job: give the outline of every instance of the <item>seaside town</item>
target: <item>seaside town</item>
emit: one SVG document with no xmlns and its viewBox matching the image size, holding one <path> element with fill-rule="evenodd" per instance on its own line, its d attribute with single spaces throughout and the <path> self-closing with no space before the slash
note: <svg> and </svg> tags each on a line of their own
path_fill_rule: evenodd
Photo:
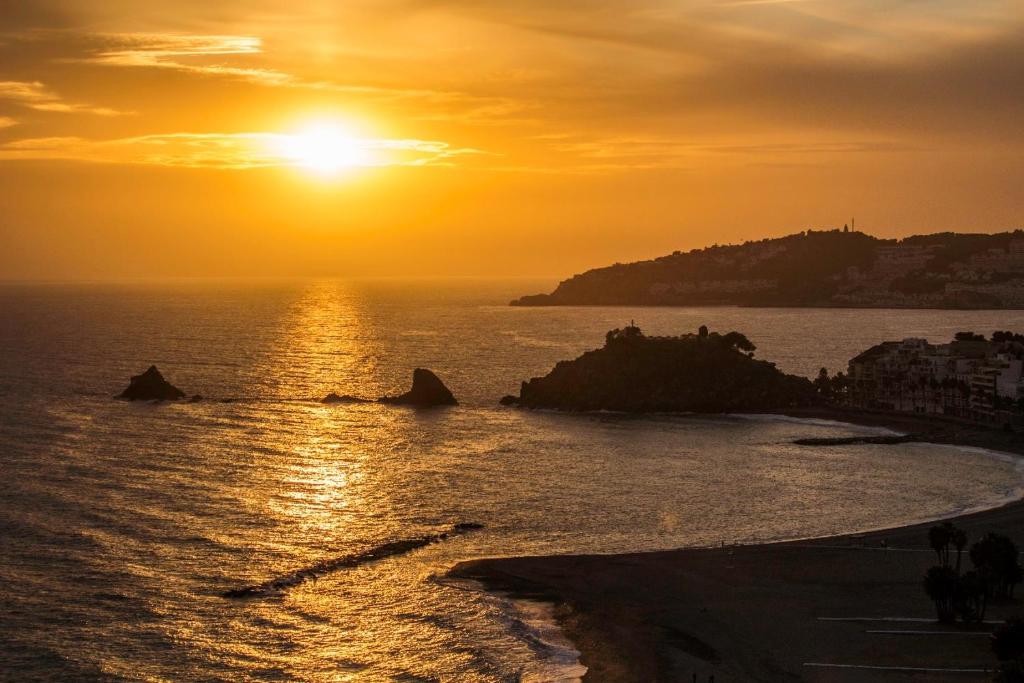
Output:
<svg viewBox="0 0 1024 683">
<path fill-rule="evenodd" d="M 875 260 L 869 268 L 850 267 L 835 279 L 841 283 L 839 291 L 833 296 L 834 303 L 853 305 L 899 305 L 905 307 L 920 307 L 958 305 L 969 308 L 973 302 L 986 301 L 1013 309 L 1024 306 L 1024 291 L 1020 278 L 1024 276 L 1024 238 L 1015 234 L 1005 245 L 983 248 L 958 260 L 948 259 L 947 245 L 940 242 L 919 244 L 907 239 L 894 245 L 877 247 Z"/>
<path fill-rule="evenodd" d="M 934 344 L 924 339 L 912 338 L 878 344 L 850 360 L 845 386 L 839 387 L 849 405 L 856 408 L 948 416 L 978 422 L 1020 426 L 1024 420 L 1024 335 L 1007 332 L 996 332 L 989 338 L 970 332 L 959 332 L 950 343 Z"/>
<path fill-rule="evenodd" d="M 648 261 L 607 266 L 580 273 L 560 283 L 552 293 L 522 296 L 512 304 L 523 306 L 578 305 L 706 305 L 990 309 L 1024 308 L 1024 230 L 990 234 L 939 233 L 886 240 L 854 230 L 848 225 L 840 229 L 808 230 L 783 237 L 749 241 L 735 245 L 715 245 L 686 252 L 679 251 Z"/>
</svg>

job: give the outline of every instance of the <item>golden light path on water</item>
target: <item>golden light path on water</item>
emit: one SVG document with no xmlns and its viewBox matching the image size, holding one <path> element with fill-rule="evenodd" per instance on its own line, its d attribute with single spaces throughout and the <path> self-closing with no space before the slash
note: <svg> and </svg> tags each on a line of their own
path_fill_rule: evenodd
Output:
<svg viewBox="0 0 1024 683">
<path fill-rule="evenodd" d="M 629 551 L 819 535 L 922 519 L 1011 497 L 1023 483 L 1014 463 L 946 448 L 921 445 L 800 448 L 793 438 L 846 432 L 836 426 L 735 418 L 586 416 L 517 411 L 495 405 L 521 381 L 602 342 L 604 332 L 634 317 L 653 335 L 687 331 L 700 325 L 744 331 L 785 370 L 813 374 L 823 363 L 832 369 L 876 337 L 948 337 L 953 329 L 1024 328 L 1024 320 L 968 312 L 760 311 L 745 309 L 514 309 L 503 305 L 512 295 L 536 288 L 519 282 L 324 282 L 179 284 L 0 291 L 12 323 L 0 331 L 1 462 L 9 484 L 0 497 L 0 571 L 10 604 L 0 628 L 0 642 L 27 679 L 226 680 L 309 681 L 544 681 L 579 674 L 571 651 L 533 628 L 536 614 L 501 597 L 438 580 L 460 559 L 499 555 Z M 392 541 L 434 533 L 458 522 L 480 522 L 487 528 L 392 558 L 339 570 L 267 598 L 227 601 L 221 593 Z M 414 367 L 435 369 L 462 401 L 457 408 L 421 411 L 375 404 L 323 405 L 317 400 L 328 392 L 373 397 L 405 390 Z M 154 361 L 176 385 L 207 397 L 200 403 L 131 404 L 110 400 L 127 379 Z"/>
</svg>

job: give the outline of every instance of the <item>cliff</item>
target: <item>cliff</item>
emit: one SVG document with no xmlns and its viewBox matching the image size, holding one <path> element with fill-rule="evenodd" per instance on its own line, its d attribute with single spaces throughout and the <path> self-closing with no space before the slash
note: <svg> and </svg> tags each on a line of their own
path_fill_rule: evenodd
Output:
<svg viewBox="0 0 1024 683">
<path fill-rule="evenodd" d="M 809 231 L 784 237 L 680 252 L 647 261 L 614 265 L 585 272 L 560 283 L 552 293 L 524 296 L 511 303 L 520 306 L 567 305 L 704 305 L 944 308 L 1024 308 L 1024 231 L 990 234 L 966 234 L 946 233 L 910 237 L 900 240 L 879 239 L 860 232 L 841 230 Z"/>
<path fill-rule="evenodd" d="M 673 337 L 645 337 L 635 325 L 607 333 L 605 347 L 584 354 L 575 360 L 559 362 L 548 375 L 522 383 L 519 397 L 507 397 L 501 402 L 532 408 L 550 408 L 569 411 L 678 412 L 724 413 L 731 412 L 756 412 L 815 404 L 818 399 L 812 383 L 805 378 L 784 374 L 771 363 L 753 358 L 754 345 L 737 331 L 726 334 L 708 333 L 704 327 L 699 333 Z"/>
</svg>

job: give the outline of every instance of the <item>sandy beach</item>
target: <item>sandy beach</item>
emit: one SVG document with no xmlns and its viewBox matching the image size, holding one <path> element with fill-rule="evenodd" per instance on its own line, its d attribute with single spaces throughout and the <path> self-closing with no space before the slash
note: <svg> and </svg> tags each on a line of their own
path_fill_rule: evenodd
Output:
<svg viewBox="0 0 1024 683">
<path fill-rule="evenodd" d="M 490 589 L 554 603 L 560 625 L 579 650 L 589 681 L 676 681 L 707 680 L 713 674 L 716 681 L 850 681 L 875 680 L 990 681 L 993 664 L 988 635 L 995 624 L 971 627 L 936 624 L 933 606 L 921 589 L 922 576 L 936 559 L 926 540 L 929 523 L 861 534 L 772 544 L 615 555 L 530 557 L 471 561 L 456 565 L 451 575 L 478 580 Z M 1022 435 L 949 420 L 898 415 L 817 409 L 788 412 L 791 417 L 828 419 L 887 428 L 919 436 L 921 441 L 985 448 L 1024 455 Z M 1019 543 L 1024 539 L 1024 502 L 1016 502 L 990 510 L 961 516 L 955 522 L 966 530 L 972 542 L 990 531 L 1006 534 Z M 986 619 L 995 622 L 1022 612 L 1017 603 L 991 604 Z"/>
</svg>

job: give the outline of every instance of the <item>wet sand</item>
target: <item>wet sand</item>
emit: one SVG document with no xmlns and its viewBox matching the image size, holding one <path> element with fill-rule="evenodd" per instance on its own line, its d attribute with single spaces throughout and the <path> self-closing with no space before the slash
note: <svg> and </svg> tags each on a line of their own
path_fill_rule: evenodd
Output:
<svg viewBox="0 0 1024 683">
<path fill-rule="evenodd" d="M 490 589 L 553 603 L 561 626 L 581 653 L 589 681 L 692 681 L 715 676 L 715 681 L 852 681 L 875 680 L 990 681 L 994 660 L 988 645 L 992 624 L 979 627 L 937 625 L 933 608 L 921 587 L 922 576 L 936 560 L 926 540 L 931 523 L 869 533 L 798 542 L 615 555 L 529 557 L 472 561 L 457 565 L 451 574 L 481 581 Z M 819 409 L 789 412 L 792 417 L 831 419 L 882 427 L 919 435 L 923 441 L 979 447 L 1024 454 L 1023 436 L 948 420 Z M 972 541 L 993 530 L 1024 544 L 1024 501 L 956 518 Z M 999 620 L 1024 612 L 1019 603 L 991 604 L 986 620 Z"/>
</svg>

